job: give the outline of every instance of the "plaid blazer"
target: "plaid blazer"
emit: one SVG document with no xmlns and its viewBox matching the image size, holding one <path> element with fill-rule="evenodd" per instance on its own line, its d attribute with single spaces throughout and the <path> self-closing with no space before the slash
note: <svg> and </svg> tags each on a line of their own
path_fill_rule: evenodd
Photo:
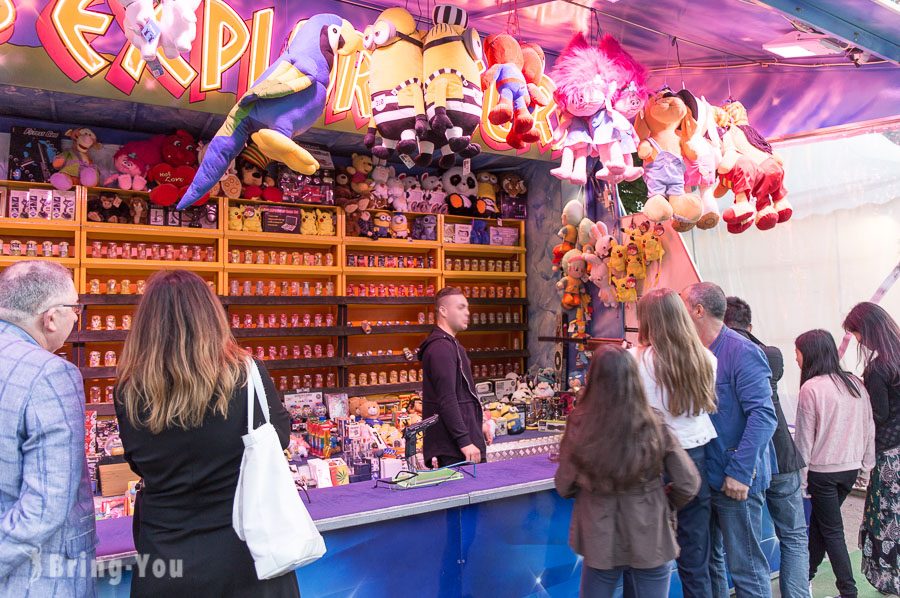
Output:
<svg viewBox="0 0 900 598">
<path fill-rule="evenodd" d="M 91 571 L 96 542 L 93 499 L 84 452 L 84 419 L 85 405 L 82 375 L 75 365 L 45 350 L 26 332 L 13 324 L 0 320 L 0 596 L 73 597 L 95 596 Z"/>
</svg>

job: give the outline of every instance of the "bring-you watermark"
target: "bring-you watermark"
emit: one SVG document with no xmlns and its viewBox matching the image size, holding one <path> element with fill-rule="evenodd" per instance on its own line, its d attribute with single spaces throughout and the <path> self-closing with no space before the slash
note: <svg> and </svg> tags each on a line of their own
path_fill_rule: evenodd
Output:
<svg viewBox="0 0 900 598">
<path fill-rule="evenodd" d="M 94 560 L 89 554 L 85 553 L 77 558 L 72 559 L 59 555 L 46 555 L 44 559 L 44 570 L 41 576 L 55 578 L 94 577 L 107 579 L 110 585 L 118 585 L 128 573 L 133 577 L 172 578 L 183 578 L 183 560 L 154 558 L 146 554 L 138 554 L 126 560 L 114 559 L 100 561 Z"/>
</svg>

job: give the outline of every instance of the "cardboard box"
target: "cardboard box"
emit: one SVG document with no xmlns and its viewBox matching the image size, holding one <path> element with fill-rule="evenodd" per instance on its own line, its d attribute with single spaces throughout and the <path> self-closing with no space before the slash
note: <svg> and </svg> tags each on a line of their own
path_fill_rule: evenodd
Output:
<svg viewBox="0 0 900 598">
<path fill-rule="evenodd" d="M 455 228 L 453 224 L 444 223 L 443 228 L 443 243 L 455 243 Z"/>
<path fill-rule="evenodd" d="M 52 190 L 52 203 L 50 212 L 50 218 L 54 220 L 74 220 L 75 216 L 75 209 L 76 195 L 74 190 L 64 191 Z"/>
<path fill-rule="evenodd" d="M 121 495 L 127 493 L 129 481 L 138 481 L 141 477 L 132 471 L 127 461 L 122 463 L 106 464 L 102 464 L 98 466 L 99 476 L 99 483 L 101 495 L 105 497 Z"/>
<path fill-rule="evenodd" d="M 28 214 L 30 218 L 45 219 L 50 219 L 53 206 L 53 190 L 47 189 L 29 189 L 29 193 Z"/>
<path fill-rule="evenodd" d="M 151 207 L 149 210 L 149 224 L 153 226 L 165 226 L 166 222 L 166 209 L 162 207 Z"/>
<path fill-rule="evenodd" d="M 506 246 L 516 246 L 519 242 L 519 229 L 510 227 L 495 226 L 490 228 L 489 232 L 491 245 Z"/>
<path fill-rule="evenodd" d="M 28 198 L 28 191 L 22 190 L 10 190 L 8 196 L 8 202 L 7 217 L 12 218 L 28 217 L 25 214 L 27 208 Z"/>
<path fill-rule="evenodd" d="M 194 206 L 186 209 L 181 212 L 181 220 L 180 225 L 184 227 L 206 229 L 214 229 L 218 228 L 218 210 L 216 206 L 206 205 L 201 206 Z"/>
<path fill-rule="evenodd" d="M 314 416 L 317 409 L 324 409 L 323 396 L 321 392 L 299 392 L 297 393 L 286 393 L 284 397 L 284 403 L 285 407 L 291 415 L 293 419 L 309 418 Z"/>
<path fill-rule="evenodd" d="M 455 230 L 454 239 L 453 243 L 462 244 L 469 244 L 470 242 L 471 232 L 472 226 L 468 224 L 457 224 L 453 226 Z"/>
<path fill-rule="evenodd" d="M 500 199 L 500 208 L 501 218 L 506 219 L 525 220 L 527 216 L 527 197 L 524 196 L 512 197 L 505 193 L 502 193 Z"/>
<path fill-rule="evenodd" d="M 501 400 L 509 399 L 516 389 L 516 381 L 508 378 L 493 379 L 494 387 L 494 391 L 498 398 Z"/>
<path fill-rule="evenodd" d="M 299 208 L 284 206 L 267 206 L 263 212 L 262 217 L 262 228 L 264 232 L 299 234 L 301 221 L 301 211 Z"/>
<path fill-rule="evenodd" d="M 0 218 L 6 217 L 7 211 L 7 205 L 8 201 L 7 194 L 8 192 L 6 187 L 0 187 Z"/>
</svg>

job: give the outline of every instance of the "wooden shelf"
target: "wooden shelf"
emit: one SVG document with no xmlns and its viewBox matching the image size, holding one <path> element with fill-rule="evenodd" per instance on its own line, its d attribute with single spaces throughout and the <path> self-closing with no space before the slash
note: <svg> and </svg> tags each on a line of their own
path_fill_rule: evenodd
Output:
<svg viewBox="0 0 900 598">
<path fill-rule="evenodd" d="M 85 409 L 87 411 L 95 411 L 98 416 L 116 416 L 115 408 L 113 403 L 109 402 L 110 403 L 90 403 L 86 404 Z"/>
<path fill-rule="evenodd" d="M 226 271 L 230 274 L 265 274 L 298 276 L 302 275 L 313 276 L 330 276 L 340 274 L 341 270 L 338 266 L 305 266 L 283 265 L 257 264 L 236 264 L 232 263 L 226 265 Z"/>
<path fill-rule="evenodd" d="M 350 305 L 429 305 L 434 303 L 434 296 L 430 297 L 341 297 L 341 304 Z"/>
<path fill-rule="evenodd" d="M 424 278 L 440 276 L 441 271 L 437 269 L 411 268 L 378 268 L 344 267 L 344 273 L 346 277 L 382 277 L 406 279 L 411 278 Z"/>
<path fill-rule="evenodd" d="M 220 197 L 219 199 L 229 202 L 252 205 L 266 205 L 284 207 L 295 207 L 308 210 L 311 209 L 316 209 L 333 211 L 337 211 L 338 207 L 334 205 L 314 204 L 308 204 L 294 203 L 285 201 L 277 202 L 254 199 L 230 198 Z"/>
<path fill-rule="evenodd" d="M 419 360 L 409 360 L 402 354 L 397 355 L 369 356 L 358 357 L 356 356 L 347 356 L 345 359 L 345 365 L 350 366 L 393 364 L 401 365 L 406 364 L 416 364 Z"/>
<path fill-rule="evenodd" d="M 53 189 L 52 184 L 48 183 L 34 182 L 10 180 L 0 180 L 0 187 L 6 187 L 16 189 L 26 189 L 30 188 L 43 189 Z"/>
<path fill-rule="evenodd" d="M 420 390 L 422 387 L 422 382 L 413 382 L 409 383 L 380 385 L 373 385 L 333 388 L 335 389 L 327 389 L 323 392 L 347 393 L 350 396 L 367 396 L 385 394 L 402 393 Z"/>
<path fill-rule="evenodd" d="M 478 245 L 474 244 L 470 245 L 445 243 L 443 246 L 445 254 L 476 255 L 483 255 L 495 256 L 499 254 L 509 255 L 512 254 L 522 254 L 526 253 L 525 247 L 517 246 L 483 245 Z"/>
<path fill-rule="evenodd" d="M 232 331 L 236 338 L 267 338 L 290 337 L 315 337 L 344 336 L 349 328 L 341 326 L 334 326 L 330 327 L 309 327 L 287 328 L 233 328 Z"/>
<path fill-rule="evenodd" d="M 66 342 L 73 343 L 100 342 L 117 342 L 124 341 L 128 335 L 129 330 L 82 330 L 80 331 L 76 330 L 71 333 Z"/>
<path fill-rule="evenodd" d="M 364 237 L 345 237 L 343 244 L 348 249 L 370 251 L 381 249 L 398 249 L 412 252 L 414 251 L 423 252 L 427 250 L 440 248 L 441 243 L 437 241 L 427 241 L 396 239 L 385 238 L 374 240 Z"/>
<path fill-rule="evenodd" d="M 372 326 L 369 334 L 373 335 L 392 334 L 417 334 L 430 332 L 434 327 L 434 325 L 420 325 L 416 324 L 414 325 L 376 326 Z M 344 335 L 351 336 L 367 336 L 361 326 L 348 326 Z"/>
<path fill-rule="evenodd" d="M 467 352 L 470 359 L 517 358 L 527 358 L 529 355 L 527 350 L 494 351 L 471 350 Z"/>
<path fill-rule="evenodd" d="M 119 294 L 115 295 L 99 294 L 81 294 L 79 297 L 79 303 L 86 305 L 99 305 L 103 306 L 116 305 L 136 305 L 140 302 L 142 295 L 132 294 L 123 295 Z"/>
<path fill-rule="evenodd" d="M 468 301 L 469 305 L 489 305 L 493 306 L 500 305 L 519 305 L 524 306 L 528 305 L 528 298 L 499 298 L 495 299 L 475 298 L 469 298 Z"/>
<path fill-rule="evenodd" d="M 7 231 L 16 232 L 22 235 L 28 234 L 46 236 L 61 236 L 52 233 L 62 232 L 73 233 L 79 229 L 79 224 L 75 221 L 56 219 L 58 220 L 21 218 L 0 218 L 0 230 Z"/>
<path fill-rule="evenodd" d="M 125 189 L 110 187 L 85 187 L 86 193 L 117 193 L 143 196 L 141 197 L 149 198 L 149 191 L 125 190 Z"/>
<path fill-rule="evenodd" d="M 130 240 L 136 238 L 157 240 L 174 244 L 191 244 L 193 240 L 206 239 L 218 239 L 222 237 L 222 231 L 214 229 L 168 226 L 158 226 L 127 224 L 88 222 L 82 225 L 82 229 L 87 233 L 89 238 L 95 239 Z"/>
<path fill-rule="evenodd" d="M 223 265 L 219 262 L 169 260 L 138 260 L 95 258 L 85 258 L 81 260 L 81 267 L 97 270 L 151 271 L 168 270 L 187 270 L 197 272 L 221 272 Z"/>
<path fill-rule="evenodd" d="M 273 297 L 267 296 L 219 296 L 220 300 L 224 306 L 273 306 L 302 305 L 342 305 L 344 298 L 336 296 L 277 296 Z"/>
<path fill-rule="evenodd" d="M 79 264 L 77 258 L 67 258 L 35 256 L 26 256 L 0 256 L 0 266 L 8 266 L 19 262 L 35 260 L 54 262 L 68 268 L 76 268 Z"/>
<path fill-rule="evenodd" d="M 227 241 L 238 242 L 243 245 L 266 246 L 301 246 L 305 245 L 314 246 L 332 246 L 340 244 L 341 239 L 337 236 L 317 236 L 286 233 L 271 233 L 225 230 L 224 235 Z"/>
<path fill-rule="evenodd" d="M 490 324 L 486 325 L 476 325 L 470 326 L 462 333 L 473 332 L 507 332 L 526 331 L 528 330 L 528 326 L 524 324 L 495 324 L 493 325 Z"/>
<path fill-rule="evenodd" d="M 117 367 L 98 367 L 94 368 L 90 367 L 82 367 L 80 369 L 83 379 L 115 378 Z"/>
<path fill-rule="evenodd" d="M 489 280 L 498 280 L 505 281 L 526 279 L 526 272 L 491 272 L 446 270 L 442 273 L 445 279 Z"/>
<path fill-rule="evenodd" d="M 345 359 L 340 357 L 333 358 L 320 358 L 298 359 L 272 360 L 263 360 L 264 364 L 269 371 L 277 370 L 296 369 L 306 369 L 330 367 L 337 367 L 345 365 Z"/>
</svg>

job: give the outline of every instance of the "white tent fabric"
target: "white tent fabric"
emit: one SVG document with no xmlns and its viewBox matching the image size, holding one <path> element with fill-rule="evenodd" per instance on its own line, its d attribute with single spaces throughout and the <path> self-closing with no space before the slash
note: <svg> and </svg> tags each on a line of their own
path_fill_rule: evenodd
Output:
<svg viewBox="0 0 900 598">
<path fill-rule="evenodd" d="M 779 346 L 785 357 L 785 374 L 778 392 L 785 401 L 785 416 L 793 422 L 799 385 L 799 369 L 795 363 L 794 338 L 813 327 L 831 331 L 839 345 L 843 335 L 840 322 L 856 302 L 868 300 L 900 259 L 900 147 L 884 134 L 872 133 L 837 139 L 793 144 L 776 149 L 784 156 L 787 176 L 786 185 L 795 210 L 793 220 L 767 232 L 752 229 L 740 235 L 731 235 L 721 226 L 712 231 L 693 231 L 683 236 L 703 279 L 720 284 L 727 294 L 745 298 L 753 310 L 754 334 L 768 344 Z M 880 302 L 896 318 L 900 319 L 900 282 Z M 857 344 L 853 340 L 844 358 L 844 367 L 859 373 L 857 361 Z"/>
</svg>

